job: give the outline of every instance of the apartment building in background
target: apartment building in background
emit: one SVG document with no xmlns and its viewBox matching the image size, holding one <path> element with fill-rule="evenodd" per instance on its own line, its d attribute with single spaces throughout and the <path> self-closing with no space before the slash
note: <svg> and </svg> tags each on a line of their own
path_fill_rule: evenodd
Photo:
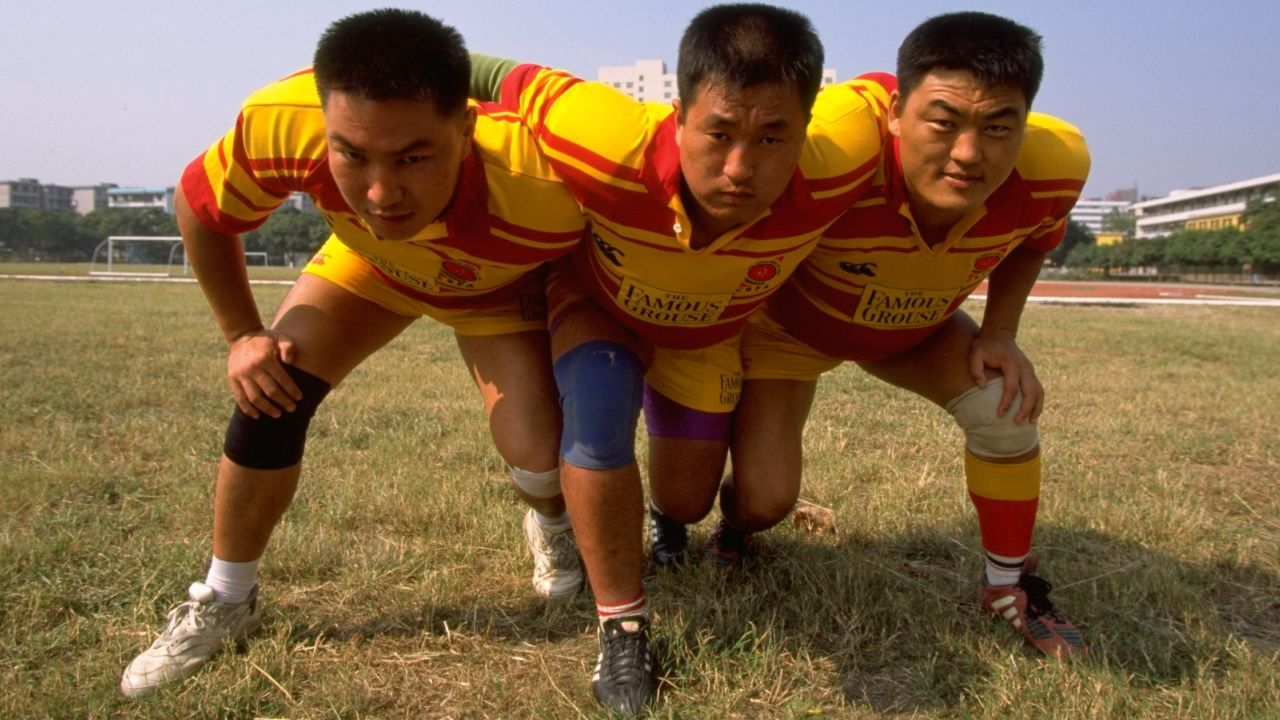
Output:
<svg viewBox="0 0 1280 720">
<path fill-rule="evenodd" d="M 1160 237 L 1182 230 L 1210 230 L 1239 226 L 1241 215 L 1250 203 L 1256 201 L 1275 201 L 1280 191 L 1280 173 L 1204 188 L 1173 191 L 1167 197 L 1140 201 L 1130 207 L 1136 218 L 1136 238 Z"/>
<path fill-rule="evenodd" d="M 644 59 L 627 66 L 598 66 L 597 81 L 613 87 L 638 100 L 666 103 L 679 97 L 675 73 L 668 73 L 665 61 L 654 59 Z M 822 85 L 834 84 L 836 77 L 836 69 L 824 68 L 822 75 Z"/>
</svg>

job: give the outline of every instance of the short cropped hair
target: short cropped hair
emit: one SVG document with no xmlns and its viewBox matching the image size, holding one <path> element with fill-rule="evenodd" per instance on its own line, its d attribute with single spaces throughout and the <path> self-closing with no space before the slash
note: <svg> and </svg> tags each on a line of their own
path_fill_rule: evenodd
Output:
<svg viewBox="0 0 1280 720">
<path fill-rule="evenodd" d="M 791 85 L 797 89 L 807 118 L 821 83 L 824 57 L 822 44 L 808 18 L 798 12 L 762 4 L 728 4 L 710 7 L 701 12 L 690 22 L 681 40 L 677 65 L 677 87 L 685 107 L 693 101 L 699 89 L 707 82 L 723 83 L 732 93 L 763 84 Z"/>
<path fill-rule="evenodd" d="M 380 9 L 350 15 L 331 24 L 318 41 L 313 62 L 316 85 L 323 104 L 331 92 L 340 92 L 375 101 L 406 100 L 429 102 L 444 116 L 460 112 L 466 107 L 470 74 L 470 58 L 461 35 L 453 28 L 423 13 L 397 9 Z"/>
<path fill-rule="evenodd" d="M 987 87 L 1010 85 L 1022 88 L 1029 108 L 1042 80 L 1044 66 L 1041 47 L 1042 39 L 1036 32 L 1009 19 L 986 13 L 969 11 L 944 14 L 928 19 L 910 32 L 899 48 L 897 64 L 898 91 L 903 100 L 920 84 L 928 73 L 939 68 L 968 71 Z"/>
</svg>

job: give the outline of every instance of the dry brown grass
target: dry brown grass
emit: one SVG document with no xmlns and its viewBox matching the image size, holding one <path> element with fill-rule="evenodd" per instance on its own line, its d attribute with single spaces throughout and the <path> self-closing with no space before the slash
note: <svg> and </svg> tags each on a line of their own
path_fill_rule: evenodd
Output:
<svg viewBox="0 0 1280 720">
<path fill-rule="evenodd" d="M 510 491 L 447 331 L 421 322 L 358 371 L 330 398 L 315 424 L 302 489 L 271 544 L 262 575 L 266 627 L 244 654 L 225 656 L 181 686 L 135 703 L 117 697 L 117 675 L 207 563 L 212 477 L 229 402 L 221 393 L 222 347 L 195 286 L 83 285 L 0 281 L 0 458 L 0 657 L 3 717 L 452 718 L 599 717 L 586 684 L 595 653 L 591 604 L 585 596 L 563 608 L 545 609 L 531 594 L 519 524 L 521 507 Z M 1088 662 L 1060 666 L 1027 656 L 1011 633 L 978 613 L 973 600 L 980 545 L 962 482 L 959 434 L 942 411 L 843 367 L 824 380 L 807 435 L 806 499 L 833 511 L 831 530 L 814 534 L 789 523 L 766 536 L 761 561 L 728 577 L 698 563 L 681 575 L 657 574 L 648 583 L 666 681 L 653 717 L 1265 718 L 1280 706 L 1280 459 L 1277 452 L 1280 328 L 1274 309 L 1032 307 L 1022 337 L 1050 391 L 1050 410 L 1042 422 L 1047 477 L 1036 545 L 1059 602 L 1081 621 L 1094 647 Z M 267 288 L 260 301 L 273 308 L 284 289 Z"/>
</svg>

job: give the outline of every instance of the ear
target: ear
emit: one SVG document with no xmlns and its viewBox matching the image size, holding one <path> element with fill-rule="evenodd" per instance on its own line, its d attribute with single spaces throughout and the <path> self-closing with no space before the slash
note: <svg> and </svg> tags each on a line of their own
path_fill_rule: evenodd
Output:
<svg viewBox="0 0 1280 720">
<path fill-rule="evenodd" d="M 900 137 L 901 124 L 901 119 L 904 103 L 900 95 L 898 90 L 894 89 L 890 96 L 888 110 L 888 128 L 891 134 L 896 137 Z"/>
<path fill-rule="evenodd" d="M 676 135 L 675 135 L 677 147 L 680 147 L 682 132 L 684 126 L 683 117 L 683 107 L 680 99 L 672 99 L 673 111 L 675 116 L 676 130 Z"/>
<path fill-rule="evenodd" d="M 462 129 L 462 136 L 464 141 L 462 159 L 468 157 L 472 147 L 477 120 L 477 108 L 473 105 L 469 105 L 465 110 L 464 121 Z"/>
</svg>

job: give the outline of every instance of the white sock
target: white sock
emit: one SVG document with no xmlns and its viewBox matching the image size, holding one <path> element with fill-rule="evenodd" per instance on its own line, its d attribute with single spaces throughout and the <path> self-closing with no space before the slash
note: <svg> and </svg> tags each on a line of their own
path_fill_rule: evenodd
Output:
<svg viewBox="0 0 1280 720">
<path fill-rule="evenodd" d="M 568 516 L 566 511 L 562 510 L 558 516 L 552 517 L 546 516 L 542 514 L 535 509 L 534 512 L 535 521 L 542 527 L 547 528 L 558 528 L 569 522 Z"/>
<path fill-rule="evenodd" d="M 247 562 L 227 562 L 213 556 L 205 583 L 215 591 L 218 601 L 232 604 L 245 602 L 256 583 L 260 559 Z"/>
<path fill-rule="evenodd" d="M 639 617 L 647 619 L 648 615 L 646 593 L 642 590 L 638 598 L 616 605 L 604 605 L 597 603 L 596 607 L 598 618 L 601 624 L 608 620 L 626 617 Z"/>
<path fill-rule="evenodd" d="M 1027 556 L 1015 557 L 1002 556 L 987 552 L 985 570 L 988 585 L 995 586 L 1005 586 L 1017 584 L 1023 570 L 1023 566 Z"/>
</svg>

